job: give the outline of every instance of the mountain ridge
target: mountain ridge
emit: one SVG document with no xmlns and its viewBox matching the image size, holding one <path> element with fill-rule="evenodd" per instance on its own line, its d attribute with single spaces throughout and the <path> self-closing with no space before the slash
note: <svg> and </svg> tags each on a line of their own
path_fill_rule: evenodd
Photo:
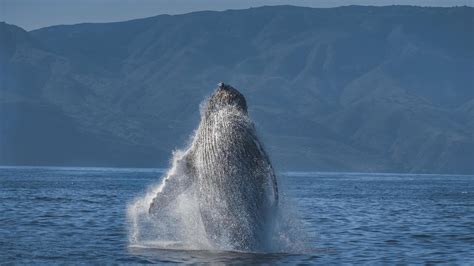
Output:
<svg viewBox="0 0 474 266">
<path fill-rule="evenodd" d="M 379 171 L 449 173 L 474 173 L 473 159 L 474 153 L 472 102 L 474 98 L 473 63 L 474 53 L 473 8 L 391 7 L 345 7 L 325 9 L 279 6 L 226 11 L 195 12 L 181 15 L 163 15 L 123 22 L 54 26 L 26 32 L 33 42 L 18 45 L 9 56 L 0 57 L 5 74 L 1 93 L 3 112 L 3 133 L 0 163 L 35 164 L 75 164 L 113 166 L 165 166 L 172 150 L 184 146 L 199 121 L 199 104 L 220 80 L 231 84 L 242 91 L 248 100 L 251 114 L 277 168 L 331 171 Z M 35 143 L 23 144 L 32 135 L 14 136 L 19 132 L 33 132 L 39 128 L 32 122 L 49 116 L 67 126 L 67 132 L 59 133 L 51 129 L 36 139 L 53 147 L 56 139 L 62 139 L 64 150 L 59 149 L 51 159 L 39 160 L 41 147 L 35 148 Z M 0 40 L 0 56 L 7 50 Z M 19 126 L 20 117 L 31 128 Z M 31 109 L 38 113 L 41 117 L 32 117 Z"/>
</svg>

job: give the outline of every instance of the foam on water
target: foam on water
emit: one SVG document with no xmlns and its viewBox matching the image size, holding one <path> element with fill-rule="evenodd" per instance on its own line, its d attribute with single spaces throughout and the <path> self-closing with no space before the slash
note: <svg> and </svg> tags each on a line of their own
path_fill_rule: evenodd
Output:
<svg viewBox="0 0 474 266">
<path fill-rule="evenodd" d="M 128 205 L 127 214 L 129 226 L 129 243 L 131 247 L 188 250 L 229 250 L 229 245 L 216 246 L 211 244 L 209 240 L 201 218 L 198 199 L 192 186 L 179 196 L 157 216 L 147 213 L 154 197 L 163 189 L 165 182 L 169 177 L 184 174 L 184 163 L 182 159 L 186 152 L 177 150 L 173 155 L 173 164 L 160 183 L 152 185 L 144 194 L 137 197 L 133 202 Z M 291 253 L 303 252 L 305 248 L 302 230 L 302 224 L 288 200 L 283 190 L 280 194 L 279 208 L 273 212 L 266 227 L 268 238 L 260 251 Z"/>
</svg>

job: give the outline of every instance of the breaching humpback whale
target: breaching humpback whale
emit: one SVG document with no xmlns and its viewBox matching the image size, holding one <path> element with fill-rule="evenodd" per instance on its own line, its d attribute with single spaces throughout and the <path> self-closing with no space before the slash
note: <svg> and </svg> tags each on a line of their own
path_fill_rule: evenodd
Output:
<svg viewBox="0 0 474 266">
<path fill-rule="evenodd" d="M 271 221 L 271 215 L 278 203 L 278 192 L 276 179 L 271 163 L 256 134 L 255 127 L 248 115 L 246 99 L 239 91 L 227 84 L 220 83 L 201 111 L 201 121 L 190 146 L 179 159 L 175 160 L 172 168 L 180 168 L 179 172 L 170 170 L 168 175 L 162 182 L 162 187 L 150 204 L 149 213 L 159 219 L 159 211 L 165 207 L 181 193 L 191 187 L 198 202 L 202 221 L 206 231 L 209 242 L 217 247 L 235 250 L 251 251 L 262 249 L 266 238 L 266 228 Z"/>
</svg>

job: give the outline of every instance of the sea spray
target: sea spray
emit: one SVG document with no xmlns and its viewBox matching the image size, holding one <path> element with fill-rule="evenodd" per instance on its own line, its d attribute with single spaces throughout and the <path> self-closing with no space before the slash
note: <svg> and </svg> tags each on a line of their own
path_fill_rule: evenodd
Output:
<svg viewBox="0 0 474 266">
<path fill-rule="evenodd" d="M 184 173 L 183 169 L 185 166 L 181 159 L 186 153 L 178 149 L 173 154 L 172 166 L 163 178 L 161 182 L 150 186 L 144 195 L 137 197 L 133 202 L 128 205 L 127 211 L 127 215 L 129 226 L 129 241 L 131 245 L 136 246 L 178 249 L 195 249 L 199 250 L 212 248 L 207 242 L 205 231 L 200 216 L 198 203 L 195 198 L 194 186 L 189 188 L 179 195 L 164 209 L 160 212 L 158 216 L 149 214 L 149 209 L 154 197 L 162 191 L 166 180 L 172 176 L 178 176 Z"/>
<path fill-rule="evenodd" d="M 129 242 L 131 246 L 146 248 L 192 250 L 229 250 L 229 245 L 217 246 L 211 244 L 203 224 L 199 207 L 199 200 L 196 195 L 194 186 L 189 187 L 157 215 L 149 215 L 149 208 L 153 199 L 162 189 L 168 177 L 183 174 L 184 163 L 181 159 L 185 155 L 185 151 L 178 150 L 173 153 L 173 164 L 169 171 L 165 174 L 160 183 L 151 185 L 145 193 L 137 197 L 128 205 L 127 214 L 129 229 Z M 285 187 L 280 187 L 280 199 L 278 208 L 274 210 L 265 227 L 267 238 L 263 248 L 257 251 L 283 253 L 301 253 L 308 249 L 305 240 L 306 235 L 303 223 L 298 217 L 298 212 L 287 193 Z"/>
</svg>

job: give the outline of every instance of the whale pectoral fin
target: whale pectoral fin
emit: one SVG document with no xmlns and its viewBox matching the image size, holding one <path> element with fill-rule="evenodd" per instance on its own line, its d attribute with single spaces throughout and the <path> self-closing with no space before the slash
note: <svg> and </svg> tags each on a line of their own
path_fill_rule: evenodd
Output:
<svg viewBox="0 0 474 266">
<path fill-rule="evenodd" d="M 273 174 L 272 179 L 273 183 L 273 187 L 274 191 L 275 202 L 278 203 L 279 199 L 279 194 L 278 189 L 277 182 L 275 174 Z"/>
<path fill-rule="evenodd" d="M 188 178 L 189 179 L 185 182 L 189 182 L 187 184 L 188 187 L 192 182 L 192 181 L 196 175 L 195 174 L 194 159 L 193 161 L 194 155 L 193 157 L 194 153 L 191 151 L 183 158 L 185 166 L 185 174 Z"/>
<path fill-rule="evenodd" d="M 168 176 L 163 180 L 164 184 L 162 186 L 162 190 L 156 194 L 156 195 L 153 199 L 148 210 L 149 214 L 155 214 L 170 204 L 170 203 L 175 197 L 176 186 L 173 183 L 174 176 Z"/>
<path fill-rule="evenodd" d="M 272 198 L 273 201 L 272 204 L 275 208 L 278 204 L 279 198 L 277 182 L 276 176 L 272 168 L 270 173 L 271 177 L 269 181 L 273 193 Z"/>
<path fill-rule="evenodd" d="M 278 205 L 279 197 L 278 189 L 277 180 L 274 169 L 273 168 L 269 160 L 269 158 L 262 145 L 258 140 L 257 136 L 255 134 L 255 130 L 250 130 L 249 133 L 252 137 L 254 143 L 258 150 L 260 155 L 263 159 L 261 162 L 261 167 L 265 167 L 268 171 L 266 177 L 266 182 L 267 190 L 269 197 L 269 202 L 270 200 L 272 206 L 276 207 Z"/>
<path fill-rule="evenodd" d="M 163 181 L 162 188 L 153 199 L 150 205 L 148 212 L 150 214 L 155 214 L 164 208 L 165 208 L 174 200 L 187 189 L 191 186 L 193 179 L 194 167 L 192 167 L 192 163 L 190 160 L 191 157 L 187 154 L 177 161 L 173 168 L 170 172 L 171 172 Z M 176 171 L 177 167 L 183 167 L 182 171 Z"/>
</svg>

